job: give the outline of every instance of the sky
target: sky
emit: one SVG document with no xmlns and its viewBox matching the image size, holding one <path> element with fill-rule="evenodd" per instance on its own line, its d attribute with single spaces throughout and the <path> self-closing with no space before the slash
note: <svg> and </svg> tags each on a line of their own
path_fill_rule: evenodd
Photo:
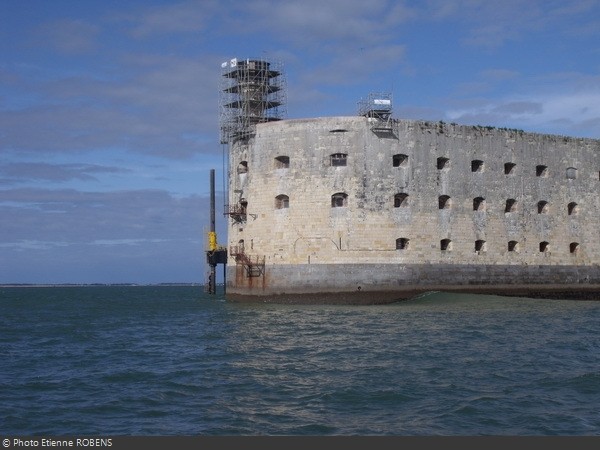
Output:
<svg viewBox="0 0 600 450">
<path fill-rule="evenodd" d="M 217 231 L 220 244 L 226 244 L 227 223 L 223 215 L 223 147 L 219 141 L 219 80 L 222 62 L 235 58 L 261 58 L 280 62 L 286 75 L 286 118 L 357 115 L 357 102 L 375 92 L 393 94 L 393 117 L 523 129 L 527 131 L 600 139 L 600 0 L 425 0 L 421 1 L 355 0 L 186 0 L 0 0 L 0 283 L 204 283 L 208 271 L 205 261 L 206 232 L 209 226 L 209 172 L 217 170 Z"/>
</svg>

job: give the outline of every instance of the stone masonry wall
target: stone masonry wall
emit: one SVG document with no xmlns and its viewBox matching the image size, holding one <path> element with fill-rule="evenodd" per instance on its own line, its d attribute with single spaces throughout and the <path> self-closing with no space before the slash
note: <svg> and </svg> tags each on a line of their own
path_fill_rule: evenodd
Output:
<svg viewBox="0 0 600 450">
<path fill-rule="evenodd" d="M 363 273 L 369 265 L 393 274 L 399 267 L 452 267 L 452 278 L 443 282 L 464 285 L 498 283 L 531 284 L 528 267 L 554 266 L 566 283 L 569 267 L 586 272 L 576 283 L 600 283 L 600 141 L 527 133 L 519 131 L 394 119 L 390 132 L 373 131 L 375 121 L 362 117 L 331 117 L 276 122 L 258 125 L 255 137 L 248 142 L 233 143 L 230 153 L 230 205 L 246 202 L 247 218 L 239 223 L 230 219 L 229 246 L 242 248 L 247 256 L 264 258 L 266 275 L 253 279 L 241 275 L 233 263 L 228 269 L 228 291 L 235 293 L 281 291 L 282 286 L 297 291 L 308 282 L 312 289 L 331 284 L 322 277 L 335 277 L 335 271 L 307 267 L 321 265 L 347 267 L 361 265 Z M 423 272 L 420 268 L 412 278 L 381 279 L 378 284 L 422 284 Z M 510 276 L 482 278 L 480 269 L 495 266 L 509 267 Z M 356 283 L 333 283 L 339 291 L 356 289 Z M 346 165 L 332 165 L 332 155 L 346 155 Z M 341 194 L 339 198 L 332 207 L 332 195 Z M 296 270 L 297 277 L 283 276 Z M 554 275 L 548 282 L 561 283 Z"/>
</svg>

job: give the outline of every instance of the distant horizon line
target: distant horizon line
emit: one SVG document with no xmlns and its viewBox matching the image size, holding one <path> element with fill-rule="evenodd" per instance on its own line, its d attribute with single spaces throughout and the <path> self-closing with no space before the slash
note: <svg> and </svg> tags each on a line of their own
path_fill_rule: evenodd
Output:
<svg viewBox="0 0 600 450">
<path fill-rule="evenodd" d="M 100 286 L 202 286 L 206 283 L 194 282 L 162 282 L 158 283 L 0 283 L 0 287 L 55 287 Z M 221 285 L 224 283 L 217 283 L 217 285 Z"/>
</svg>

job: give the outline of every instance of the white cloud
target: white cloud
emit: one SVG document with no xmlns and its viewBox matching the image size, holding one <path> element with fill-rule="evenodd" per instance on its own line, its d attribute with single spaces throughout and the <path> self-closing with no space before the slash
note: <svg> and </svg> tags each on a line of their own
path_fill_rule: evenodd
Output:
<svg viewBox="0 0 600 450">
<path fill-rule="evenodd" d="M 131 24 L 128 30 L 131 35 L 136 38 L 145 38 L 162 37 L 167 34 L 198 33 L 204 30 L 210 17 L 216 12 L 218 6 L 218 2 L 214 0 L 193 0 L 157 6 L 150 6 L 133 12 L 128 14 L 122 14 L 114 16 L 114 20 Z"/>
<path fill-rule="evenodd" d="M 89 243 L 92 245 L 111 246 L 138 245 L 141 245 L 151 243 L 168 242 L 171 240 L 165 239 L 103 239 L 101 240 L 95 240 Z"/>
<path fill-rule="evenodd" d="M 359 45 L 375 45 L 389 39 L 397 26 L 415 16 L 412 10 L 402 2 L 377 0 L 367 2 L 360 0 L 334 0 L 330 1 L 308 0 L 300 2 L 293 0 L 282 0 L 280 1 L 252 1 L 240 3 L 236 9 L 243 14 L 243 18 L 233 22 L 234 31 L 241 33 L 246 29 L 254 33 L 260 30 L 270 34 L 277 33 L 279 38 L 303 47 L 317 43 L 318 50 L 336 45 L 355 47 Z"/>
<path fill-rule="evenodd" d="M 6 184 L 11 183 L 20 183 L 38 180 L 44 180 L 58 182 L 62 182 L 71 180 L 94 181 L 98 180 L 93 174 L 129 172 L 124 168 L 104 166 L 95 164 L 53 164 L 42 162 L 19 162 L 13 163 L 0 164 L 0 177 L 4 176 L 4 179 L 0 178 L 0 183 Z"/>
<path fill-rule="evenodd" d="M 189 137 L 203 135 L 217 138 L 217 94 L 216 60 L 200 61 L 184 58 L 164 56 L 137 55 L 128 57 L 124 64 L 121 77 L 116 80 L 103 80 L 86 76 L 68 77 L 35 84 L 32 80 L 25 80 L 16 88 L 24 91 L 34 84 L 38 102 L 16 109 L 0 110 L 2 148 L 42 152 L 64 152 L 116 147 L 173 158 L 187 157 L 192 154 L 209 150 L 201 140 Z"/>
<path fill-rule="evenodd" d="M 600 138 L 600 91 L 553 95 L 533 95 L 524 97 L 490 101 L 475 107 L 448 110 L 446 115 L 449 119 L 463 123 L 515 127 L 535 131 L 595 138 Z"/>
<path fill-rule="evenodd" d="M 39 250 L 50 250 L 55 249 L 58 247 L 67 247 L 70 245 L 68 242 L 54 241 L 45 241 L 25 239 L 17 242 L 0 242 L 0 248 L 11 249 L 18 251 Z"/>
<path fill-rule="evenodd" d="M 421 12 L 421 18 L 429 17 L 437 21 L 453 21 L 461 24 L 463 42 L 471 46 L 492 49 L 502 46 L 511 41 L 522 41 L 536 33 L 549 30 L 556 35 L 580 33 L 584 30 L 594 30 L 593 24 L 598 22 L 598 0 L 504 0 L 500 2 L 492 2 L 485 0 L 428 0 L 426 6 Z M 597 27 L 594 34 L 598 34 Z"/>
<path fill-rule="evenodd" d="M 96 49 L 97 45 L 97 38 L 101 30 L 99 26 L 82 20 L 64 19 L 48 22 L 39 28 L 37 34 L 36 45 L 40 45 L 45 47 L 49 47 L 63 54 L 85 54 Z"/>
</svg>

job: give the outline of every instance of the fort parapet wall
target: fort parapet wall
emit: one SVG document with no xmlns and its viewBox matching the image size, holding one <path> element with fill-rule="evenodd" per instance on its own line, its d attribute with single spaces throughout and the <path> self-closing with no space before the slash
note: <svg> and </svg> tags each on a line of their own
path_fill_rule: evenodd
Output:
<svg viewBox="0 0 600 450">
<path fill-rule="evenodd" d="M 261 297 L 273 300 L 322 294 L 375 302 L 396 300 L 432 290 L 502 293 L 530 296 L 600 296 L 600 141 L 485 127 L 403 120 L 384 123 L 364 117 L 329 117 L 258 124 L 255 135 L 247 141 L 235 141 L 230 148 L 229 207 L 232 212 L 228 232 L 231 259 L 227 271 L 227 296 L 238 299 Z"/>
</svg>

